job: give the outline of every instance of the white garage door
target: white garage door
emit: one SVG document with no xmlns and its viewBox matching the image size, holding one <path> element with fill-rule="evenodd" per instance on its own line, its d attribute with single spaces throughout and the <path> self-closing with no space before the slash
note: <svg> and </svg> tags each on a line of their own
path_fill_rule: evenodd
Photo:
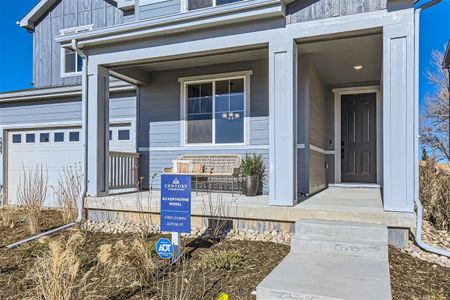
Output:
<svg viewBox="0 0 450 300">
<path fill-rule="evenodd" d="M 61 173 L 64 167 L 71 166 L 81 167 L 82 157 L 83 153 L 81 131 L 80 127 L 66 128 L 58 128 L 12 131 L 8 132 L 8 158 L 7 162 L 8 176 L 8 199 L 9 203 L 17 203 L 17 190 L 22 179 L 24 171 L 36 170 L 36 168 L 42 166 L 47 177 L 48 183 L 48 192 L 45 206 L 49 206 L 53 207 L 58 205 L 54 195 L 54 191 Z M 126 124 L 116 126 L 112 125 L 110 132 L 110 147 L 112 151 L 133 151 L 133 135 L 130 125 Z"/>
</svg>

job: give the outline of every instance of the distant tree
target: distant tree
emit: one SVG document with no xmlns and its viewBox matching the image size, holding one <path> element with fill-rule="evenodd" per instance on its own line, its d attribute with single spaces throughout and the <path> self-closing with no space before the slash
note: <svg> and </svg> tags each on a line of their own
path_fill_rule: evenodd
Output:
<svg viewBox="0 0 450 300">
<path fill-rule="evenodd" d="M 428 155 L 427 152 L 425 148 L 422 148 L 422 160 L 425 161 L 428 159 Z"/>
<path fill-rule="evenodd" d="M 449 95 L 448 88 L 449 79 L 446 70 L 442 69 L 443 53 L 436 50 L 433 50 L 430 62 L 433 70 L 427 70 L 426 75 L 429 82 L 434 86 L 434 90 L 425 96 L 425 104 L 421 116 L 421 143 L 429 148 L 437 160 L 446 160 L 450 161 L 449 144 L 449 108 L 448 99 Z"/>
</svg>

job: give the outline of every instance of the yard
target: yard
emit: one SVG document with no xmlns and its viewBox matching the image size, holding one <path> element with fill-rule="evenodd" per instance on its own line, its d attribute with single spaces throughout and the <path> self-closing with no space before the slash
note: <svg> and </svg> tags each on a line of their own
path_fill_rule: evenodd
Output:
<svg viewBox="0 0 450 300">
<path fill-rule="evenodd" d="M 154 243 L 161 235 L 152 234 L 144 240 L 139 235 L 127 234 L 112 234 L 87 232 L 71 229 L 45 240 L 28 244 L 13 250 L 4 250 L 0 252 L 0 299 L 12 299 L 35 298 L 42 293 L 63 295 L 52 299 L 216 299 L 221 292 L 227 293 L 231 299 L 255 299 L 254 292 L 257 285 L 283 258 L 289 251 L 289 246 L 270 242 L 252 241 L 197 239 L 185 239 L 184 256 L 182 263 L 172 266 L 157 257 L 154 251 Z M 418 259 L 391 247 L 390 252 L 391 278 L 394 299 L 450 299 L 450 269 Z M 14 225 L 0 230 L 0 240 L 3 245 L 24 237 L 27 231 L 24 216 L 20 211 L 13 210 L 12 217 Z M 41 223 L 41 230 L 52 228 L 62 223 L 60 213 L 56 211 L 44 210 L 46 223 Z"/>
</svg>

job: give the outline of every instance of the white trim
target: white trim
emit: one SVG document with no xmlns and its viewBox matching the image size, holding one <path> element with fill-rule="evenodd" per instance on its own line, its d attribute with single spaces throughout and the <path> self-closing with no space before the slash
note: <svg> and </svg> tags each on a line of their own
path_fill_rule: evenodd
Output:
<svg viewBox="0 0 450 300">
<path fill-rule="evenodd" d="M 297 144 L 296 147 L 298 149 L 305 149 L 306 148 L 305 144 Z"/>
<path fill-rule="evenodd" d="M 201 146 L 193 147 L 189 146 L 169 147 L 139 147 L 138 150 L 141 151 L 195 151 L 200 150 L 198 151 L 213 150 L 269 150 L 269 145 L 208 145 L 208 146 L 205 145 Z"/>
<path fill-rule="evenodd" d="M 77 71 L 78 63 L 78 59 L 82 59 L 73 49 L 69 49 L 61 47 L 60 50 L 60 74 L 61 78 L 64 78 L 77 76 L 81 76 L 82 72 L 82 70 Z M 73 34 L 92 30 L 93 28 L 93 24 L 88 24 L 88 25 L 66 28 L 60 30 L 60 34 L 62 35 Z M 74 67 L 75 71 L 73 72 L 66 72 L 65 69 L 65 59 L 66 55 L 65 51 L 67 50 L 72 51 L 75 56 L 75 65 Z"/>
<path fill-rule="evenodd" d="M 215 80 L 222 79 L 227 79 L 230 77 L 242 77 L 246 76 L 253 75 L 253 71 L 251 70 L 244 70 L 246 71 L 241 71 L 231 72 L 221 73 L 202 75 L 195 76 L 181 77 L 177 80 L 181 83 L 189 81 L 189 83 L 194 82 L 198 82 Z"/>
<path fill-rule="evenodd" d="M 341 183 L 341 141 L 341 96 L 351 94 L 374 93 L 376 94 L 376 132 L 377 138 L 376 142 L 377 162 L 377 184 L 381 184 L 382 172 L 382 119 L 381 96 L 381 87 L 378 85 L 374 86 L 353 87 L 345 88 L 340 88 L 332 89 L 334 96 L 334 129 L 335 133 L 334 138 L 334 145 L 335 149 L 334 153 L 335 157 L 335 184 Z"/>
<path fill-rule="evenodd" d="M 180 83 L 180 143 L 183 147 L 196 148 L 214 145 L 221 146 L 231 146 L 248 145 L 250 141 L 250 77 L 253 73 L 252 69 L 244 71 L 233 72 L 184 77 L 180 77 L 178 80 Z M 232 79 L 244 79 L 244 134 L 242 143 L 221 143 L 223 144 L 216 143 L 215 134 L 215 82 L 221 80 L 229 80 Z M 202 83 L 206 82 L 212 82 L 212 103 L 213 107 L 212 132 L 212 143 L 192 144 L 187 143 L 187 127 L 186 123 L 187 105 L 186 93 L 187 85 L 192 84 Z"/>
</svg>

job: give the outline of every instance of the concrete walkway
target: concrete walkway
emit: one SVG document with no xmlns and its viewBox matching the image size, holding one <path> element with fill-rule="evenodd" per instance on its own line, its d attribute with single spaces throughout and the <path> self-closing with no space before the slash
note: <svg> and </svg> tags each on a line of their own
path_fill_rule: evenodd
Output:
<svg viewBox="0 0 450 300">
<path fill-rule="evenodd" d="M 291 251 L 287 256 L 257 287 L 257 299 L 359 299 L 372 299 L 376 300 L 391 299 L 391 294 L 387 244 L 388 232 L 385 225 L 339 221 L 299 220 L 296 224 L 296 232 L 291 244 Z"/>
</svg>

